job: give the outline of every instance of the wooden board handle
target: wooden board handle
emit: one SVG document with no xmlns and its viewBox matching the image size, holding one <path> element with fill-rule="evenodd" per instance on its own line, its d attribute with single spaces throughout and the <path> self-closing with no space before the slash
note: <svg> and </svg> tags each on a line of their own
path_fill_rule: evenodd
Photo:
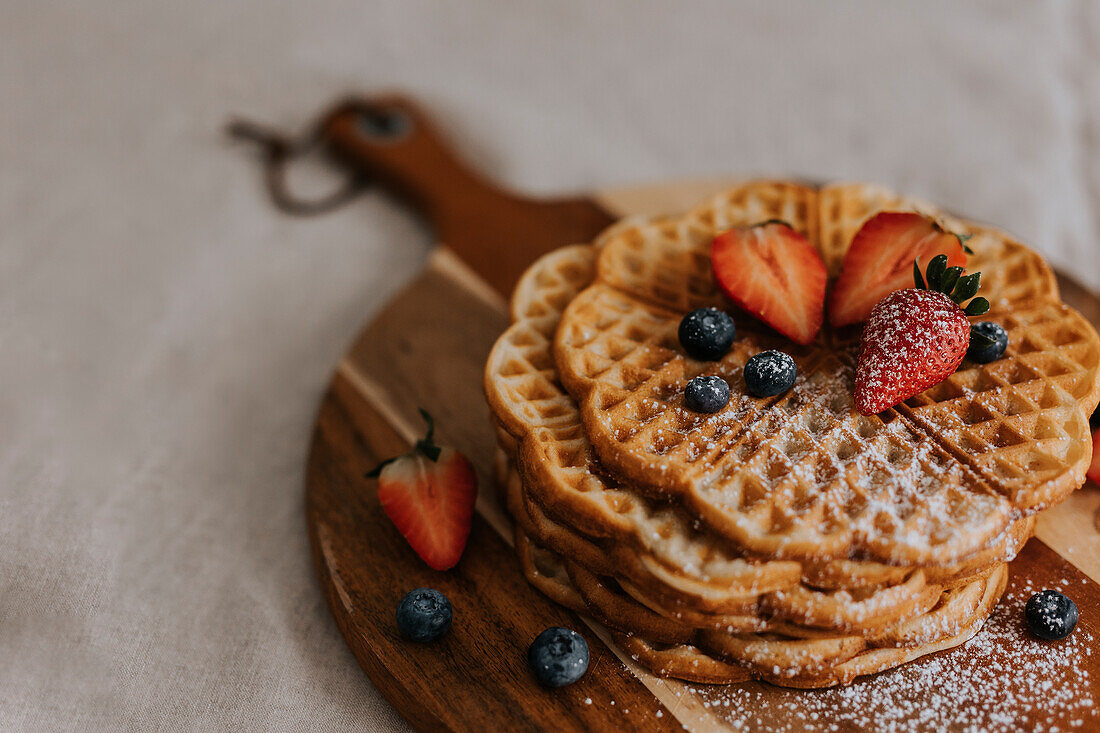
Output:
<svg viewBox="0 0 1100 733">
<path fill-rule="evenodd" d="M 338 104 L 324 117 L 319 134 L 332 154 L 413 205 L 431 221 L 441 239 L 505 297 L 534 256 L 566 244 L 588 241 L 615 220 L 613 216 L 588 197 L 535 199 L 507 191 L 471 170 L 452 152 L 429 119 L 414 102 L 397 94 L 363 99 L 349 99 Z"/>
<path fill-rule="evenodd" d="M 336 157 L 360 170 L 393 192 L 401 196 L 435 221 L 448 215 L 447 210 L 454 201 L 451 195 L 457 188 L 479 198 L 497 198 L 511 201 L 514 197 L 490 184 L 462 163 L 442 140 L 431 122 L 416 104 L 398 94 L 368 99 L 348 99 L 339 104 L 325 117 L 320 134 Z"/>
</svg>

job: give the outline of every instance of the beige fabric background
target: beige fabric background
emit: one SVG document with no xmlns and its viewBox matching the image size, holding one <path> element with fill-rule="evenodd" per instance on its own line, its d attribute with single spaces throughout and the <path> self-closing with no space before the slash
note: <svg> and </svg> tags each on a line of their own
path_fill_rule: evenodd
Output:
<svg viewBox="0 0 1100 733">
<path fill-rule="evenodd" d="M 225 142 L 219 129 L 232 112 L 295 126 L 339 92 L 398 87 L 417 93 L 473 164 L 506 183 L 538 194 L 688 176 L 761 172 L 878 181 L 1002 224 L 1099 288 L 1100 6 L 1086 2 L 883 3 L 379 2 L 320 0 L 293 5 L 259 0 L 107 3 L 0 0 L 0 660 L 0 729 L 47 729 L 399 729 L 404 725 L 361 674 L 326 611 L 311 572 L 302 509 L 303 463 L 314 410 L 331 368 L 363 321 L 418 270 L 433 242 L 426 228 L 377 194 L 324 219 L 296 220 L 272 212 L 247 154 Z"/>
</svg>

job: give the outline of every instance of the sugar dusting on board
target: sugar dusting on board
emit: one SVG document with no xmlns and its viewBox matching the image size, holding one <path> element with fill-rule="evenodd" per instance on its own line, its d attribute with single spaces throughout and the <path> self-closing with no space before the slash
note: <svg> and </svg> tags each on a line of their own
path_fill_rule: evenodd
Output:
<svg viewBox="0 0 1100 733">
<path fill-rule="evenodd" d="M 1063 642 L 1041 642 L 1028 634 L 1023 623 L 1023 608 L 1030 595 L 1042 589 L 1025 585 L 1006 594 L 980 633 L 964 646 L 843 687 L 820 690 L 784 690 L 769 686 L 764 691 L 755 686 L 688 686 L 685 690 L 700 699 L 708 711 L 735 730 L 822 731 L 876 730 L 883 733 L 945 729 L 971 732 L 1033 730 L 1050 731 L 1098 730 L 1100 717 L 1094 697 L 1096 684 L 1087 671 L 1086 659 L 1099 651 L 1093 634 L 1080 627 Z M 1064 580 L 1058 589 L 1072 596 L 1074 584 Z"/>
</svg>

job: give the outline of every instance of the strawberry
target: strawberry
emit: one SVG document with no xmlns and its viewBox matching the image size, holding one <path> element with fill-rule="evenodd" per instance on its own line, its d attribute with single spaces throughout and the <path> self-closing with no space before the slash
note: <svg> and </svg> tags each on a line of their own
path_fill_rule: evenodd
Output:
<svg viewBox="0 0 1100 733">
<path fill-rule="evenodd" d="M 457 564 L 467 543 L 477 492 L 477 478 L 470 461 L 452 448 L 436 446 L 432 439 L 434 427 L 432 418 L 425 410 L 419 410 L 428 425 L 426 436 L 417 442 L 409 453 L 383 462 L 366 476 L 379 478 L 378 497 L 384 511 L 417 554 L 434 570 L 447 570 Z"/>
<path fill-rule="evenodd" d="M 854 237 L 844 259 L 841 271 L 829 296 L 829 321 L 834 328 L 865 321 L 875 304 L 891 292 L 911 286 L 910 267 L 916 258 L 928 261 L 940 254 L 946 255 L 949 266 L 960 266 L 966 263 L 964 237 L 948 232 L 935 220 L 917 213 L 881 212 L 866 221 Z"/>
<path fill-rule="evenodd" d="M 1090 466 L 1086 473 L 1087 478 L 1095 484 L 1100 485 L 1100 428 L 1093 430 L 1092 439 L 1092 458 Z"/>
<path fill-rule="evenodd" d="M 974 298 L 964 311 L 960 304 L 975 295 L 979 287 L 980 273 L 962 277 L 962 267 L 946 267 L 948 257 L 941 254 L 934 257 L 927 270 L 927 286 L 915 262 L 913 272 L 917 287 L 890 292 L 875 305 L 863 330 L 855 380 L 855 399 L 857 410 L 866 415 L 881 412 L 938 383 L 954 372 L 965 357 L 970 341 L 971 331 L 967 315 L 979 315 L 988 311 L 989 305 L 985 298 Z"/>
<path fill-rule="evenodd" d="M 804 236 L 784 222 L 772 220 L 755 226 L 734 228 L 719 234 L 713 241 L 711 251 L 712 266 L 717 282 L 725 293 L 741 308 L 797 343 L 808 344 L 813 341 L 822 324 L 826 277 L 826 269 L 819 253 Z"/>
</svg>

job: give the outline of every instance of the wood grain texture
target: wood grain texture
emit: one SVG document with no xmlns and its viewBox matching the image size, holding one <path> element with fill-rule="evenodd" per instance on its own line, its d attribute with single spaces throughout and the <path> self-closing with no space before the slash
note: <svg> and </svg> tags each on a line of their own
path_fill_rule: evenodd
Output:
<svg viewBox="0 0 1100 733">
<path fill-rule="evenodd" d="M 365 671 L 385 697 L 419 730 L 486 730 L 507 720 L 508 730 L 613 730 L 622 724 L 623 712 L 613 702 L 627 705 L 632 722 L 659 730 L 675 725 L 672 715 L 574 614 L 544 601 L 527 583 L 516 565 L 511 549 L 487 522 L 477 517 L 463 559 L 454 570 L 444 573 L 429 569 L 417 559 L 385 515 L 363 474 L 382 458 L 408 450 L 409 445 L 346 379 L 337 375 L 322 404 L 310 453 L 308 480 L 307 514 L 316 570 L 339 627 Z M 525 664 L 527 645 L 546 627 L 561 625 L 585 632 L 591 653 L 590 671 L 581 682 L 560 690 L 545 690 L 536 683 Z M 402 639 L 393 620 L 397 603 L 407 591 L 424 586 L 436 588 L 452 600 L 456 615 L 451 631 L 436 644 L 415 644 Z"/>
</svg>

